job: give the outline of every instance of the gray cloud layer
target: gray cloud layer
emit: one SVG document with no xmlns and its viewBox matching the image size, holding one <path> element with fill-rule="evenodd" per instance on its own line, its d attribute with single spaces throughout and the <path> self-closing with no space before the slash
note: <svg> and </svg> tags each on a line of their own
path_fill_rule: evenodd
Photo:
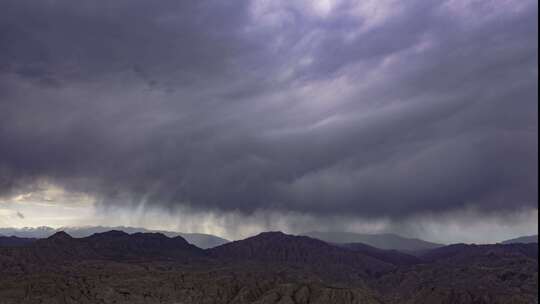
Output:
<svg viewBox="0 0 540 304">
<path fill-rule="evenodd" d="M 71 190 L 96 195 L 102 205 L 127 205 L 143 203 L 170 208 L 183 204 L 197 210 L 254 212 L 260 210 L 287 211 L 319 216 L 405 217 L 426 213 L 443 213 L 468 208 L 504 212 L 537 207 L 538 97 L 537 1 L 522 1 L 519 5 L 505 1 L 428 1 L 370 2 L 340 1 L 330 9 L 307 1 L 113 1 L 7 1 L 0 2 L 0 195 L 12 195 L 32 187 L 38 179 L 48 179 Z"/>
</svg>

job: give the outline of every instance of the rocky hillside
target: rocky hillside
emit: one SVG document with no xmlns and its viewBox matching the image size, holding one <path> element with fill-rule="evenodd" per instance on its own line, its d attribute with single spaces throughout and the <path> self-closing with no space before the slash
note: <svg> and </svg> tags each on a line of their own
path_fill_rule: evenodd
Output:
<svg viewBox="0 0 540 304">
<path fill-rule="evenodd" d="M 22 246 L 7 248 L 3 249 L 2 254 L 31 264 L 40 263 L 54 264 L 58 262 L 74 260 L 116 260 L 120 261 L 143 260 L 150 260 L 155 261 L 164 260 L 187 261 L 202 258 L 207 255 L 202 249 L 190 244 L 179 236 L 171 238 L 155 233 L 141 233 L 129 234 L 119 231 L 111 231 L 100 233 L 84 238 L 74 238 L 64 232 L 58 232 L 47 238 L 34 241 Z"/>
<path fill-rule="evenodd" d="M 355 251 L 331 245 L 319 240 L 303 236 L 293 236 L 278 232 L 266 232 L 247 239 L 233 242 L 208 250 L 210 256 L 218 259 L 232 261 L 252 261 L 268 263 L 292 265 L 312 269 L 327 274 L 342 275 L 347 274 L 348 279 L 359 277 L 375 276 L 395 269 L 394 265 L 365 254 L 361 251 Z"/>
<path fill-rule="evenodd" d="M 471 245 L 457 244 L 436 249 L 432 252 L 425 254 L 425 258 L 431 262 L 401 268 L 396 272 L 382 277 L 378 282 L 378 289 L 387 295 L 386 300 L 390 303 L 413 303 L 418 304 L 441 303 L 480 303 L 484 304 L 495 303 L 538 303 L 538 269 L 537 246 L 489 245 Z"/>
</svg>

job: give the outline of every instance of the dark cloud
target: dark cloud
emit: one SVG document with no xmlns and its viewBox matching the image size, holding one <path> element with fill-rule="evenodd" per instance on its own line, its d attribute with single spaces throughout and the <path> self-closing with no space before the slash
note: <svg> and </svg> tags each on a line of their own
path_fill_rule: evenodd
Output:
<svg viewBox="0 0 540 304">
<path fill-rule="evenodd" d="M 117 1 L 111 2 L 67 1 L 1 1 L 0 9 L 0 191 L 4 196 L 27 190 L 44 178 L 69 190 L 95 195 L 103 206 L 145 204 L 167 208 L 183 205 L 197 210 L 253 212 L 267 210 L 314 215 L 350 215 L 397 218 L 430 212 L 443 213 L 470 207 L 503 212 L 537 207 L 538 98 L 537 2 L 525 1 L 519 7 L 498 0 L 468 8 L 462 1 L 410 1 L 388 5 L 366 2 L 342 1 L 329 11 L 319 11 L 310 1 L 259 3 L 248 1 Z"/>
</svg>

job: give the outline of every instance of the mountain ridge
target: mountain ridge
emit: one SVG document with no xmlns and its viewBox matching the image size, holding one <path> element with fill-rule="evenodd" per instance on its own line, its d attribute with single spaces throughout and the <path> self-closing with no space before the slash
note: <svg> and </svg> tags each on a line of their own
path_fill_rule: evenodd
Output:
<svg viewBox="0 0 540 304">
<path fill-rule="evenodd" d="M 115 226 L 111 227 L 107 226 L 92 226 L 66 227 L 54 228 L 46 226 L 39 226 L 40 227 L 8 228 L 0 228 L 0 235 L 21 237 L 24 238 L 46 238 L 59 231 L 64 231 L 68 233 L 73 237 L 78 238 L 86 237 L 93 234 L 113 230 L 123 231 L 130 234 L 139 232 L 148 233 L 161 233 L 170 237 L 180 236 L 187 240 L 190 243 L 200 248 L 205 249 L 221 245 L 230 241 L 228 240 L 211 234 L 197 233 L 186 233 L 161 230 L 155 230 L 137 227 L 121 226 Z"/>
<path fill-rule="evenodd" d="M 74 260 L 85 259 L 101 259 L 121 261 L 138 260 L 177 260 L 181 261 L 197 258 L 202 258 L 206 256 L 205 251 L 189 243 L 179 235 L 171 238 L 159 233 L 139 233 L 129 234 L 122 231 L 113 230 L 102 233 L 96 233 L 90 236 L 82 238 L 75 238 L 63 231 L 59 231 L 47 238 L 37 240 L 19 249 L 28 251 L 39 260 L 54 259 Z"/>
<path fill-rule="evenodd" d="M 361 276 L 375 276 L 395 269 L 395 265 L 388 263 L 365 254 L 363 252 L 350 250 L 329 244 L 323 241 L 305 236 L 291 235 L 277 231 L 272 232 L 264 232 L 254 236 L 241 240 L 232 242 L 213 248 L 207 250 L 210 256 L 219 259 L 242 261 L 252 261 L 268 263 L 281 263 L 300 266 L 308 266 L 321 273 L 331 274 L 336 274 L 344 268 L 354 269 L 357 274 Z"/>
<path fill-rule="evenodd" d="M 400 236 L 396 234 L 387 233 L 383 234 L 366 234 L 347 232 L 342 232 L 332 231 L 330 232 L 314 231 L 301 234 L 328 242 L 341 244 L 350 243 L 360 243 L 381 249 L 388 250 L 398 250 L 404 252 L 414 252 L 416 251 L 432 249 L 445 246 L 444 244 L 435 243 L 415 238 L 408 238 Z"/>
</svg>

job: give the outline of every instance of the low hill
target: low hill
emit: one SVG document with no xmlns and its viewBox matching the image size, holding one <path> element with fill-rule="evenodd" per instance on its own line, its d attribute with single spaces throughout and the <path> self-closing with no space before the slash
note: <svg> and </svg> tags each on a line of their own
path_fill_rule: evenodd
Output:
<svg viewBox="0 0 540 304">
<path fill-rule="evenodd" d="M 524 236 L 512 239 L 511 239 L 501 242 L 503 244 L 523 243 L 538 243 L 538 235 L 531 235 L 529 236 Z"/>
<path fill-rule="evenodd" d="M 269 263 L 293 265 L 316 270 L 323 273 L 334 273 L 338 272 L 352 274 L 363 277 L 375 275 L 389 271 L 395 268 L 392 264 L 374 258 L 359 251 L 355 251 L 329 244 L 323 241 L 304 236 L 298 236 L 288 235 L 281 232 L 265 232 L 258 235 L 242 240 L 229 243 L 207 250 L 211 257 L 223 260 L 244 261 L 253 261 Z"/>
</svg>

